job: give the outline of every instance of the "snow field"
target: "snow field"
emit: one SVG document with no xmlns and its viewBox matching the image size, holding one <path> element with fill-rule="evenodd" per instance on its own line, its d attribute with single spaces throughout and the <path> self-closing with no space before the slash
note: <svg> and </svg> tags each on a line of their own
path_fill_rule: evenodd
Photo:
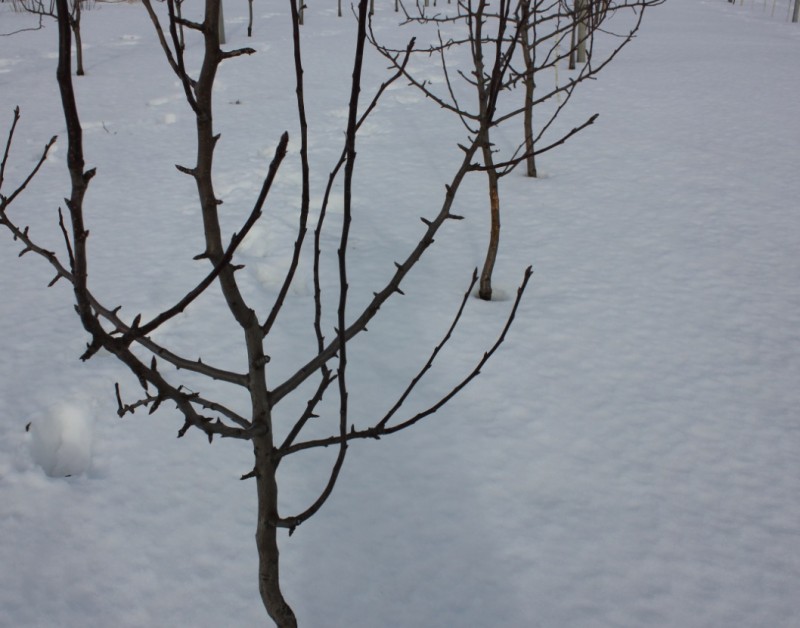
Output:
<svg viewBox="0 0 800 628">
<path fill-rule="evenodd" d="M 793 627 L 800 609 L 800 518 L 798 473 L 800 385 L 800 226 L 798 215 L 798 27 L 722 1 L 672 0 L 646 16 L 641 35 L 602 75 L 577 95 L 562 124 L 568 129 L 598 111 L 598 121 L 564 147 L 540 159 L 541 180 L 509 176 L 502 187 L 504 232 L 495 282 L 509 296 L 531 262 L 536 272 L 507 343 L 477 381 L 442 412 L 408 433 L 352 447 L 336 492 L 322 511 L 282 544 L 284 590 L 305 626 L 393 627 Z M 0 264 L 0 626 L 73 627 L 251 626 L 264 624 L 255 579 L 253 488 L 237 478 L 251 468 L 247 444 L 174 437 L 181 422 L 169 411 L 116 419 L 113 383 L 134 396 L 137 384 L 106 356 L 79 364 L 84 341 L 63 282 L 46 291 L 51 273 L 3 236 Z M 205 271 L 193 261 L 201 242 L 190 182 L 172 166 L 191 161 L 191 117 L 139 5 L 103 4 L 84 14 L 87 76 L 77 81 L 89 162 L 99 167 L 89 198 L 93 284 L 104 301 L 147 316 L 169 303 Z M 419 216 L 433 212 L 458 155 L 459 124 L 400 85 L 388 92 L 360 143 L 352 267 L 354 303 L 364 302 L 419 233 Z M 438 340 L 484 251 L 485 184 L 476 176 L 462 189 L 458 211 L 468 219 L 448 226 L 408 285 L 352 349 L 353 419 L 358 426 L 391 405 L 407 375 L 421 366 L 408 347 L 429 347 Z M 237 10 L 226 10 L 229 40 L 260 52 L 224 65 L 218 89 L 218 186 L 228 210 L 226 229 L 239 228 L 283 129 L 296 133 L 291 101 L 274 95 L 292 79 L 285 71 L 286 14 L 260 14 L 250 42 Z M 0 121 L 23 109 L 7 180 L 16 180 L 34 164 L 47 138 L 63 131 L 53 77 L 54 27 L 0 39 Z M 315 199 L 339 151 L 348 64 L 339 58 L 351 22 L 332 8 L 309 8 L 305 31 L 313 164 L 321 169 Z M 248 296 L 270 304 L 294 239 L 298 174 L 289 155 L 260 223 L 240 253 L 249 277 Z M 491 342 L 510 303 L 472 300 L 462 328 L 408 411 L 453 384 Z M 236 338 L 223 307 L 210 294 L 158 337 L 185 352 L 237 369 Z M 68 189 L 61 144 L 15 209 L 47 245 L 61 251 L 55 209 Z M 310 287 L 299 282 L 271 346 L 275 382 L 292 371 L 309 351 Z M 289 460 L 282 472 L 282 507 L 287 513 L 305 506 L 325 479 L 328 453 Z M 50 423 L 77 447 L 71 475 L 57 465 Z M 372 58 L 367 71 L 373 88 L 385 76 L 382 61 Z M 24 17 L 1 9 L 0 30 L 12 30 Z M 387 6 L 378 11 L 379 26 L 389 33 L 396 19 Z M 305 402 L 302 394 L 278 409 L 288 419 Z"/>
</svg>

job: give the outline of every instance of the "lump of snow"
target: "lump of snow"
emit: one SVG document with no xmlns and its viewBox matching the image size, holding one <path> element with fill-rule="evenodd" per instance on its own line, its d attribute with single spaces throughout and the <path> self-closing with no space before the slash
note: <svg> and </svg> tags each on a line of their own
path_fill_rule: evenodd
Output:
<svg viewBox="0 0 800 628">
<path fill-rule="evenodd" d="M 88 470 L 91 459 L 91 438 L 92 434 L 91 423 L 84 410 L 73 404 L 64 403 L 55 407 L 46 415 L 35 419 L 31 426 L 32 437 L 31 444 L 31 452 L 34 462 L 43 468 L 46 474 L 51 477 L 62 477 L 82 474 Z"/>
</svg>

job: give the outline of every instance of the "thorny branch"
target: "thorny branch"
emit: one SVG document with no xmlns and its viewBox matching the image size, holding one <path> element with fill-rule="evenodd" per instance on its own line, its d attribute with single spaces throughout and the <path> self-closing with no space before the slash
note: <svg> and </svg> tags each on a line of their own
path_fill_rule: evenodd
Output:
<svg viewBox="0 0 800 628">
<path fill-rule="evenodd" d="M 507 334 L 514 320 L 529 280 L 533 273 L 529 266 L 525 272 L 509 314 L 499 336 L 493 344 L 484 354 L 473 369 L 465 376 L 447 393 L 426 409 L 402 421 L 392 425 L 387 424 L 399 407 L 396 403 L 380 421 L 367 428 L 357 429 L 352 425 L 346 436 L 347 441 L 359 439 L 377 439 L 404 429 L 435 413 L 480 374 L 481 370 L 505 340 Z M 305 450 L 340 444 L 341 437 L 337 435 L 325 438 L 306 441 L 295 444 L 279 451 L 281 457 Z M 451 325 L 442 341 L 437 346 L 428 361 L 418 375 L 418 377 L 428 370 L 440 348 L 446 343 L 452 332 L 454 325 Z M 460 317 L 462 309 L 460 308 L 455 318 Z M 411 381 L 414 386 L 417 381 Z"/>
<path fill-rule="evenodd" d="M 58 219 L 66 251 L 64 263 L 55 253 L 37 246 L 28 231 L 9 218 L 7 209 L 41 169 L 55 138 L 46 145 L 36 166 L 10 196 L 0 196 L 0 221 L 24 247 L 22 253 L 33 252 L 47 260 L 60 277 L 72 284 L 78 316 L 90 339 L 81 359 L 87 360 L 102 349 L 114 355 L 135 375 L 143 391 L 135 401 L 124 402 L 119 383 L 114 387 L 120 417 L 145 408 L 152 414 L 166 401 L 174 403 L 184 420 L 179 437 L 194 427 L 206 434 L 252 441 L 255 460 L 254 469 L 241 478 L 256 478 L 259 503 L 257 538 L 260 560 L 260 589 L 266 608 L 280 625 L 294 625 L 293 615 L 278 589 L 276 528 L 294 529 L 318 511 L 334 491 L 350 442 L 356 439 L 377 438 L 405 429 L 437 411 L 474 379 L 504 340 L 516 314 L 532 271 L 528 268 L 497 340 L 450 390 L 428 403 L 426 410 L 396 421 L 411 394 L 426 375 L 460 323 L 476 278 L 472 281 L 446 331 L 386 413 L 365 421 L 370 427 L 357 429 L 349 419 L 348 342 L 361 333 L 393 294 L 403 294 L 401 284 L 421 259 L 446 221 L 462 219 L 452 209 L 465 175 L 479 167 L 474 157 L 488 142 L 483 136 L 475 135 L 461 147 L 464 154 L 432 216 L 421 218 L 426 228 L 364 308 L 350 313 L 348 253 L 351 227 L 355 219 L 354 180 L 358 132 L 389 86 L 402 77 L 413 81 L 407 65 L 417 51 L 414 37 L 404 49 L 384 52 L 394 70 L 360 112 L 364 50 L 369 37 L 368 0 L 360 0 L 344 146 L 329 175 L 314 234 L 311 272 L 314 285 L 313 331 L 317 348 L 296 371 L 275 385 L 268 385 L 265 341 L 275 326 L 300 266 L 309 219 L 312 178 L 308 154 L 309 145 L 297 3 L 291 1 L 296 105 L 300 128 L 301 195 L 297 234 L 289 266 L 274 303 L 265 316 L 247 303 L 239 286 L 234 259 L 243 240 L 262 216 L 263 208 L 288 149 L 288 133 L 281 136 L 259 194 L 238 232 L 224 238 L 212 176 L 214 151 L 220 136 L 213 126 L 212 95 L 217 69 L 221 62 L 254 51 L 248 48 L 221 51 L 217 30 L 220 1 L 206 0 L 203 24 L 181 18 L 174 0 L 167 0 L 168 28 L 164 29 L 149 0 L 143 0 L 168 63 L 181 82 L 189 106 L 195 114 L 197 134 L 197 162 L 177 169 L 195 179 L 203 223 L 204 252 L 196 257 L 212 264 L 205 276 L 172 305 L 144 323 L 140 314 L 127 323 L 119 315 L 121 307 L 107 308 L 92 293 L 88 279 L 87 227 L 83 207 L 95 170 L 85 168 L 82 130 L 70 72 L 70 40 L 68 0 L 55 0 L 59 19 L 59 59 L 57 77 L 67 129 L 67 164 L 72 188 Z M 184 311 L 213 285 L 218 285 L 232 317 L 241 329 L 246 366 L 243 372 L 229 371 L 180 356 L 152 340 L 151 334 Z M 336 458 L 317 497 L 297 515 L 281 516 L 278 511 L 276 470 L 282 459 L 295 452 L 329 446 L 338 447 Z M 338 289 L 333 340 L 327 341 L 324 334 L 321 268 L 324 219 L 335 181 L 342 176 L 344 209 L 338 241 Z M 232 384 L 248 393 L 251 406 L 247 416 L 176 381 L 180 369 Z M 274 441 L 273 408 L 313 376 L 319 378 L 302 412 L 284 427 L 286 435 L 278 446 Z M 326 394 L 338 396 L 338 411 L 330 438 L 299 441 L 302 431 L 317 414 Z M 196 78 L 187 73 L 178 26 L 183 26 L 204 40 L 203 64 Z M 516 25 L 505 17 L 490 66 L 505 77 L 513 61 L 513 37 L 505 32 Z M 450 98 L 435 96 L 461 114 L 465 124 L 475 118 L 461 107 L 449 75 L 446 83 Z M 0 187 L 5 182 L 7 163 L 20 112 L 16 111 L 0 165 Z M 464 42 L 439 37 L 438 46 L 428 50 L 444 59 L 447 50 Z M 494 109 L 497 96 L 510 82 L 492 79 L 490 105 Z M 428 85 L 418 81 L 417 86 L 434 96 Z M 482 83 L 480 74 L 470 79 Z"/>
</svg>

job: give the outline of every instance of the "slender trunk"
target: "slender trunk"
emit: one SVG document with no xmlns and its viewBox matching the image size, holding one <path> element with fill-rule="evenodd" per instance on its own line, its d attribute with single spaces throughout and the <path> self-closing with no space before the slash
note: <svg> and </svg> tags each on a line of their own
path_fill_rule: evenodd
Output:
<svg viewBox="0 0 800 628">
<path fill-rule="evenodd" d="M 527 176 L 536 178 L 537 174 L 534 151 L 533 130 L 533 101 L 535 84 L 534 83 L 534 60 L 533 55 L 536 49 L 532 47 L 529 35 L 530 9 L 529 0 L 523 0 L 522 4 L 523 14 L 523 25 L 520 40 L 525 66 L 524 84 L 525 90 L 525 103 L 523 120 L 524 128 Z M 535 34 L 533 45 L 535 47 Z"/>
<path fill-rule="evenodd" d="M 253 0 L 248 0 L 248 26 L 247 33 L 248 37 L 252 37 L 253 17 Z"/>
<path fill-rule="evenodd" d="M 486 255 L 479 282 L 479 297 L 484 300 L 492 300 L 492 275 L 499 245 L 500 229 L 499 178 L 493 161 L 491 137 L 490 132 L 494 115 L 497 91 L 496 75 L 497 65 L 492 68 L 491 76 L 487 75 L 484 64 L 483 45 L 483 27 L 485 23 L 485 11 L 488 4 L 488 0 L 480 0 L 478 7 L 470 17 L 472 24 L 471 32 L 473 61 L 475 69 L 475 76 L 479 78 L 476 84 L 478 94 L 479 116 L 479 130 L 476 140 L 481 149 L 485 169 L 487 173 L 490 203 L 490 236 Z"/>
<path fill-rule="evenodd" d="M 534 151 L 533 130 L 533 100 L 534 88 L 532 76 L 525 81 L 525 92 L 526 104 L 524 114 L 524 124 L 527 176 L 537 178 L 537 171 Z"/>
<path fill-rule="evenodd" d="M 576 67 L 576 38 L 577 24 L 574 20 L 571 31 L 570 50 L 568 68 L 570 70 L 574 70 Z"/>
<path fill-rule="evenodd" d="M 81 32 L 80 28 L 81 16 L 81 0 L 74 0 L 74 6 L 72 14 L 70 17 L 70 25 L 74 35 L 75 40 L 76 60 L 76 75 L 81 76 L 85 74 L 83 65 Z"/>
<path fill-rule="evenodd" d="M 278 517 L 277 503 L 278 492 L 275 474 L 276 470 L 271 455 L 272 447 L 271 438 L 268 436 L 253 438 L 254 451 L 256 460 L 256 472 L 258 511 L 256 538 L 259 560 L 259 589 L 262 601 L 268 613 L 279 628 L 296 628 L 297 622 L 295 615 L 285 600 L 280 589 L 279 566 L 279 550 L 277 542 L 277 529 L 273 523 Z"/>
<path fill-rule="evenodd" d="M 500 229 L 500 214 L 499 183 L 497 173 L 494 167 L 491 146 L 488 140 L 488 131 L 487 138 L 482 148 L 484 163 L 487 169 L 490 204 L 490 215 L 491 219 L 489 245 L 480 278 L 479 287 L 479 297 L 484 300 L 492 300 L 492 275 L 499 247 Z"/>
<path fill-rule="evenodd" d="M 184 30 L 182 22 L 179 22 L 178 27 L 179 39 L 179 43 L 181 50 L 185 50 Z M 182 19 L 182 6 L 183 0 L 176 0 L 175 5 L 177 18 Z"/>
</svg>

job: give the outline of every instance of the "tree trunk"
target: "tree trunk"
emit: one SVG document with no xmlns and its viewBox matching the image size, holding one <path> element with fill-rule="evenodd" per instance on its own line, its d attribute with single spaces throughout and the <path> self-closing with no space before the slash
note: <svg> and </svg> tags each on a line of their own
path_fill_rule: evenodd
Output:
<svg viewBox="0 0 800 628">
<path fill-rule="evenodd" d="M 568 69 L 573 71 L 576 67 L 576 39 L 577 23 L 573 21 L 573 25 L 571 31 L 570 52 L 569 56 Z"/>
<path fill-rule="evenodd" d="M 248 0 L 248 27 L 247 31 L 248 37 L 252 37 L 253 15 L 253 0 Z"/>
<path fill-rule="evenodd" d="M 81 0 L 73 0 L 74 2 L 73 11 L 70 17 L 70 25 L 74 35 L 75 40 L 76 58 L 76 75 L 80 76 L 84 76 L 85 74 L 83 66 L 82 45 L 80 25 L 81 17 Z"/>
<path fill-rule="evenodd" d="M 524 128 L 527 176 L 537 178 L 537 173 L 534 151 L 533 130 L 533 101 L 535 84 L 534 79 L 534 58 L 535 48 L 531 44 L 528 30 L 530 19 L 530 0 L 523 0 L 522 4 L 523 16 L 523 25 L 520 40 L 525 66 L 524 84 L 525 90 L 525 103 L 523 120 Z M 535 33 L 533 45 L 535 47 Z"/>
<path fill-rule="evenodd" d="M 489 245 L 480 278 L 479 287 L 479 297 L 484 300 L 492 300 L 492 275 L 499 247 L 500 229 L 500 214 L 499 183 L 497 173 L 494 167 L 491 146 L 488 140 L 488 131 L 486 132 L 487 139 L 482 148 L 484 163 L 487 169 L 490 203 L 490 212 L 491 220 Z"/>
<path fill-rule="evenodd" d="M 183 23 L 179 21 L 178 27 L 179 41 L 179 45 L 181 50 L 185 50 L 185 46 L 184 31 Z M 179 20 L 182 19 L 182 6 L 183 0 L 176 0 L 175 5 L 176 10 L 176 14 Z"/>
<path fill-rule="evenodd" d="M 485 0 L 481 0 L 476 11 L 470 18 L 473 24 L 472 38 L 473 42 L 472 54 L 475 71 L 479 110 L 479 130 L 476 140 L 481 149 L 485 169 L 487 174 L 490 202 L 490 234 L 487 252 L 479 282 L 479 297 L 484 300 L 492 300 L 492 275 L 499 245 L 500 224 L 499 178 L 494 164 L 490 131 L 494 116 L 498 86 L 497 65 L 497 58 L 490 74 L 485 69 L 483 51 L 483 29 L 486 19 L 484 13 L 488 4 Z"/>
<path fill-rule="evenodd" d="M 524 126 L 526 158 L 526 170 L 529 177 L 537 178 L 537 171 L 534 151 L 533 130 L 533 105 L 532 107 L 534 88 L 532 76 L 525 81 L 525 90 L 526 106 L 524 114 Z"/>
<path fill-rule="evenodd" d="M 258 515 L 256 535 L 256 542 L 259 560 L 259 589 L 262 601 L 268 613 L 279 628 L 296 628 L 297 622 L 295 615 L 285 600 L 280 590 L 279 567 L 279 551 L 277 541 L 277 529 L 273 523 L 278 517 L 277 502 L 278 492 L 275 474 L 276 470 L 271 457 L 272 444 L 269 435 L 253 439 L 256 462 L 256 474 L 258 505 Z"/>
</svg>

